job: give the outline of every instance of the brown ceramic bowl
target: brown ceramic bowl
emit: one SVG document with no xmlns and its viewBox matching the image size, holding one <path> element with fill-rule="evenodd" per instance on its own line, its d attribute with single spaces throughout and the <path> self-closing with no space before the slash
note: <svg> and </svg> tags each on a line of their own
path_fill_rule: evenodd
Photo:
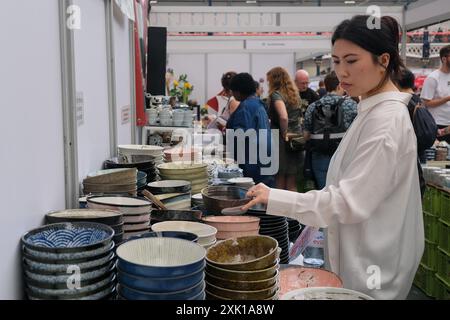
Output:
<svg viewBox="0 0 450 320">
<path fill-rule="evenodd" d="M 238 231 L 251 231 L 259 229 L 259 224 L 260 218 L 256 217 L 248 216 L 207 216 L 202 219 L 205 223 L 210 225 L 216 228 L 219 232 Z"/>
<path fill-rule="evenodd" d="M 251 271 L 264 269 L 274 265 L 279 256 L 281 249 L 279 250 L 277 241 L 271 237 L 258 235 L 259 236 L 251 236 L 228 239 L 217 244 L 208 249 L 206 259 L 209 264 L 225 269 L 234 270 Z"/>
<path fill-rule="evenodd" d="M 275 283 L 272 287 L 260 290 L 247 291 L 243 291 L 231 290 L 223 288 L 213 285 L 206 280 L 206 290 L 212 294 L 221 297 L 234 300 L 264 300 L 273 297 L 277 293 L 279 289 L 278 282 Z"/>
<path fill-rule="evenodd" d="M 232 186 L 212 186 L 202 189 L 201 191 L 205 208 L 210 214 L 214 214 L 221 215 L 223 209 L 228 208 L 235 207 L 239 207 L 244 205 L 248 203 L 251 199 L 246 196 L 248 189 Z"/>
<path fill-rule="evenodd" d="M 218 231 L 216 235 L 216 238 L 220 240 L 225 240 L 231 238 L 235 238 L 239 237 L 248 236 L 258 235 L 259 233 L 259 229 L 255 229 L 257 230 L 239 231 Z"/>
<path fill-rule="evenodd" d="M 218 277 L 211 275 L 206 272 L 206 281 L 212 284 L 225 289 L 241 291 L 255 291 L 262 290 L 270 288 L 276 284 L 278 280 L 279 274 L 277 270 L 273 277 L 266 279 L 254 281 L 240 281 L 230 280 Z"/>
<path fill-rule="evenodd" d="M 205 289 L 206 296 L 206 300 L 232 300 L 232 299 L 221 297 L 214 294 L 206 290 Z M 264 299 L 265 300 L 278 300 L 279 298 L 279 289 L 274 295 L 268 298 Z"/>
<path fill-rule="evenodd" d="M 279 268 L 279 260 L 273 265 L 268 268 L 260 270 L 252 271 L 239 271 L 223 269 L 213 265 L 206 263 L 206 273 L 217 277 L 222 278 L 229 280 L 242 281 L 256 281 L 270 278 L 274 276 Z"/>
</svg>

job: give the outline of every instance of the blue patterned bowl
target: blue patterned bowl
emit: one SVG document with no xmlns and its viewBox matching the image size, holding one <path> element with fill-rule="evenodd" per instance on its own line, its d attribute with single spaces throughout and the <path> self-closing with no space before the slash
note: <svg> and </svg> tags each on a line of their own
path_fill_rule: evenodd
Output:
<svg viewBox="0 0 450 320">
<path fill-rule="evenodd" d="M 197 298 L 199 294 L 204 292 L 205 288 L 205 282 L 201 281 L 190 288 L 183 290 L 175 292 L 165 293 L 156 293 L 146 292 L 130 288 L 120 283 L 118 286 L 118 292 L 121 297 L 127 300 L 191 300 L 195 297 Z"/>
<path fill-rule="evenodd" d="M 109 244 L 114 236 L 114 230 L 108 226 L 103 224 L 86 222 L 78 222 L 74 223 L 60 223 L 47 225 L 28 232 L 22 238 L 22 242 L 24 246 L 33 250 L 56 253 L 68 253 L 77 252 L 99 248 Z"/>
</svg>

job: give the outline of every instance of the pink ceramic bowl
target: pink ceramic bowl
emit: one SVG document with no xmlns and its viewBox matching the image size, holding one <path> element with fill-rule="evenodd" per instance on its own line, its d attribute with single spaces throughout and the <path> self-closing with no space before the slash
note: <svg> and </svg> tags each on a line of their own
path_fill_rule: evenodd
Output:
<svg viewBox="0 0 450 320">
<path fill-rule="evenodd" d="M 220 240 L 224 240 L 226 239 L 239 237 L 248 236 L 258 235 L 259 233 L 259 229 L 255 230 L 241 231 L 218 231 L 216 235 L 216 238 Z"/>
<path fill-rule="evenodd" d="M 238 232 L 245 232 L 250 231 L 259 230 L 259 226 L 260 218 L 251 216 L 209 216 L 202 219 L 205 223 L 214 227 L 220 232 L 227 232 L 231 231 Z"/>
</svg>

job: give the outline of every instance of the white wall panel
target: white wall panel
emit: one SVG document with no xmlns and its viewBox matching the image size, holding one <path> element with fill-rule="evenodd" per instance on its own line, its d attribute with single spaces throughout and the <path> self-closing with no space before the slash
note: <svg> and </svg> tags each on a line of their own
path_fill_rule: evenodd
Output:
<svg viewBox="0 0 450 320">
<path fill-rule="evenodd" d="M 81 29 L 74 32 L 75 50 L 76 92 L 83 92 L 84 98 L 84 123 L 78 127 L 78 169 L 80 181 L 90 172 L 100 169 L 104 160 L 110 156 L 109 120 L 108 111 L 108 94 L 106 40 L 105 9 L 105 4 L 103 0 L 77 0 L 73 2 L 80 6 L 82 14 Z"/>
<path fill-rule="evenodd" d="M 2 205 L 2 213 L 0 217 L 0 250 L 1 254 L 0 273 L 0 299 L 22 299 L 23 293 L 21 278 L 22 270 L 20 260 L 20 238 L 25 232 L 42 225 L 45 213 L 51 210 L 64 209 L 65 201 L 63 130 L 62 123 L 61 70 L 59 31 L 58 0 L 24 0 L 22 1 L 2 1 L 0 12 L 0 37 L 2 44 L 0 55 L 0 109 L 2 113 L 0 120 L 0 175 L 1 179 L 0 198 Z"/>
</svg>

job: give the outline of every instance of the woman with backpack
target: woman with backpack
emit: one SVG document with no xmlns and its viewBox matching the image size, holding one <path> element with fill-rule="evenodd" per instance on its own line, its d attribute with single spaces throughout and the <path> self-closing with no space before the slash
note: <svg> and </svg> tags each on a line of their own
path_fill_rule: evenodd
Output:
<svg viewBox="0 0 450 320">
<path fill-rule="evenodd" d="M 259 203 L 267 205 L 267 214 L 292 217 L 307 225 L 327 228 L 325 239 L 326 267 L 339 275 L 343 281 L 344 287 L 365 293 L 377 299 L 405 299 L 409 292 L 424 250 L 424 230 L 417 167 L 417 145 L 413 127 L 406 106 L 411 98 L 410 94 L 400 92 L 393 82 L 403 65 L 399 53 L 400 27 L 394 18 L 385 16 L 380 18 L 366 15 L 358 15 L 339 24 L 332 37 L 332 56 L 335 71 L 344 90 L 351 96 L 361 96 L 357 116 L 343 138 L 330 163 L 325 188 L 308 192 L 303 194 L 270 188 L 260 184 L 250 189 L 247 195 L 254 198 L 241 209 L 247 209 Z"/>
<path fill-rule="evenodd" d="M 301 131 L 300 124 L 301 113 L 300 100 L 298 90 L 286 70 L 281 67 L 274 67 L 267 74 L 267 79 L 269 88 L 268 99 L 268 108 L 269 118 L 271 122 L 271 129 L 279 130 L 279 170 L 276 176 L 276 186 L 280 189 L 293 191 L 297 191 L 296 179 L 300 162 L 300 152 L 289 151 L 289 140 L 293 133 L 300 135 Z"/>
</svg>

